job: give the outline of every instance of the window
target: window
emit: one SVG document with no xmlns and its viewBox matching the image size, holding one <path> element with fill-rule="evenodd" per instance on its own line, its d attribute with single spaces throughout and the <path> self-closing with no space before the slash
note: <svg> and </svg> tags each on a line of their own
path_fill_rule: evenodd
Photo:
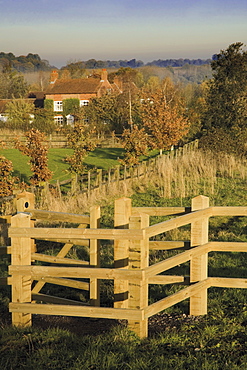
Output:
<svg viewBox="0 0 247 370">
<path fill-rule="evenodd" d="M 80 107 L 85 106 L 87 106 L 89 104 L 89 100 L 80 100 Z"/>
<path fill-rule="evenodd" d="M 63 102 L 61 101 L 54 101 L 54 111 L 63 111 Z"/>
<path fill-rule="evenodd" d="M 55 116 L 54 119 L 55 123 L 60 126 L 63 125 L 63 116 Z"/>
</svg>

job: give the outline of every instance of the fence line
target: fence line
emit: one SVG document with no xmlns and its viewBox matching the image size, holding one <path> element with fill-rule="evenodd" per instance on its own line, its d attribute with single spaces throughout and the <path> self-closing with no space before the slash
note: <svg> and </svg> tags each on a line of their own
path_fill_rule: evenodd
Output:
<svg viewBox="0 0 247 370">
<path fill-rule="evenodd" d="M 66 214 L 31 210 L 31 196 L 22 197 L 17 202 L 19 213 L 12 217 L 9 232 L 11 239 L 11 247 L 6 247 L 13 257 L 9 269 L 10 277 L 0 282 L 12 284 L 12 298 L 9 308 L 12 313 L 12 320 L 14 325 L 31 325 L 31 314 L 65 315 L 119 319 L 127 319 L 131 330 L 135 331 L 140 337 L 146 337 L 148 333 L 148 318 L 153 315 L 185 299 L 190 299 L 190 315 L 203 315 L 207 313 L 207 291 L 211 287 L 247 288 L 247 278 L 230 278 L 208 277 L 207 269 L 208 263 L 208 253 L 214 251 L 237 252 L 247 252 L 247 242 L 218 242 L 208 241 L 208 221 L 211 216 L 247 216 L 247 207 L 209 207 L 209 198 L 202 196 L 194 197 L 190 208 L 178 207 L 132 207 L 130 198 L 121 198 L 115 201 L 115 229 L 100 229 L 100 209 L 93 207 L 89 216 L 79 215 L 68 215 L 69 220 L 83 221 L 81 228 L 46 228 L 34 227 L 33 222 L 38 217 L 51 219 L 54 214 L 64 222 Z M 90 291 L 89 300 L 86 305 L 82 302 L 43 294 L 39 291 L 47 283 Z M 181 284 L 181 290 L 152 304 L 148 305 L 148 284 Z M 163 242 L 152 240 L 155 236 L 187 224 L 191 224 L 191 241 L 169 241 Z M 62 240 L 67 241 L 56 256 L 46 256 L 35 251 L 33 241 L 36 237 L 46 240 Z M 114 268 L 100 268 L 100 239 L 108 239 L 114 241 Z M 114 280 L 114 307 L 100 307 L 100 281 L 102 280 Z M 76 241 L 85 241 L 90 246 L 89 261 L 75 260 L 66 256 Z M 149 249 L 164 250 L 178 248 L 181 253 L 149 266 Z M 189 261 L 190 263 L 190 276 L 167 275 L 163 274 L 172 268 Z M 171 215 L 173 218 L 175 214 L 179 216 L 149 227 L 149 216 Z M 34 265 L 35 260 L 53 264 L 62 264 L 62 267 Z M 35 287 L 31 286 L 31 281 L 37 281 Z M 47 303 L 45 305 L 34 303 L 34 301 Z M 88 228 L 84 228 L 86 220 Z M 86 277 L 87 281 L 80 281 Z"/>
<path fill-rule="evenodd" d="M 113 185 L 118 189 L 124 184 L 131 183 L 136 180 L 149 176 L 157 170 L 158 165 L 163 158 L 174 158 L 198 149 L 198 140 L 196 140 L 165 154 L 154 157 L 133 166 L 121 165 L 116 166 L 107 170 L 98 169 L 90 170 L 85 174 L 80 176 L 76 175 L 69 179 L 62 181 L 57 181 L 55 185 L 48 184 L 49 186 L 57 189 L 60 194 L 61 192 L 61 187 L 70 184 L 72 193 L 84 193 L 88 195 L 88 197 L 92 196 L 98 192 L 102 192 L 109 191 Z"/>
</svg>

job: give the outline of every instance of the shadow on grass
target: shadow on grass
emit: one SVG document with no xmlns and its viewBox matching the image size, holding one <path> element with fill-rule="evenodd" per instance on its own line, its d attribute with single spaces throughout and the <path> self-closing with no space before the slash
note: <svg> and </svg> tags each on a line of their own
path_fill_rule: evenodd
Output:
<svg viewBox="0 0 247 370">
<path fill-rule="evenodd" d="M 124 156 L 124 149 L 120 148 L 107 148 L 103 149 L 99 148 L 97 148 L 92 152 L 90 153 L 90 157 L 96 157 L 104 159 L 107 159 L 118 160 L 118 158 L 123 158 Z"/>
<path fill-rule="evenodd" d="M 25 174 L 24 174 L 17 170 L 14 170 L 13 172 L 13 176 L 16 177 L 17 177 L 22 181 L 28 184 L 30 183 L 30 178 Z"/>
</svg>

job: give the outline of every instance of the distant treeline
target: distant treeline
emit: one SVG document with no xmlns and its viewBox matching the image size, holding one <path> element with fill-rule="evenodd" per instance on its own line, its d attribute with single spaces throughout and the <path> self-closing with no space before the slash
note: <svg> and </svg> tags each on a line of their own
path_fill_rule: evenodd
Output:
<svg viewBox="0 0 247 370">
<path fill-rule="evenodd" d="M 48 71 L 54 67 L 50 65 L 48 61 L 46 60 L 41 59 L 39 55 L 30 53 L 26 56 L 20 55 L 22 56 L 15 56 L 13 53 L 9 52 L 11 53 L 0 52 L 0 71 L 4 71 L 8 70 L 13 69 L 19 72 L 29 72 L 44 71 Z"/>
<path fill-rule="evenodd" d="M 90 59 L 86 61 L 79 61 L 70 63 L 70 65 L 73 64 L 82 69 L 89 69 L 112 68 L 118 68 L 125 67 L 136 68 L 144 66 L 173 67 L 181 67 L 185 65 L 203 65 L 211 63 L 212 59 L 205 59 L 207 60 L 199 59 L 181 59 L 169 59 L 163 60 L 161 59 L 152 61 L 145 64 L 143 61 L 134 59 L 128 60 L 120 60 L 116 61 L 108 60 L 104 61 L 100 60 Z M 47 71 L 57 67 L 55 67 L 50 65 L 48 61 L 40 58 L 39 54 L 34 54 L 30 53 L 26 56 L 22 55 L 20 56 L 16 56 L 12 53 L 0 52 L 0 71 L 8 70 L 13 69 L 19 72 L 26 72 Z M 62 69 L 66 69 L 65 65 Z"/>
<path fill-rule="evenodd" d="M 179 58 L 181 59 L 169 59 L 163 60 L 161 59 L 152 61 L 145 64 L 143 61 L 134 59 L 128 60 L 120 60 L 116 61 L 108 60 L 104 61 L 100 60 L 90 59 L 86 61 L 75 62 L 69 63 L 72 64 L 79 65 L 80 63 L 80 68 L 90 69 L 107 68 L 118 68 L 125 67 L 136 68 L 144 66 L 173 67 L 181 67 L 187 64 L 190 65 L 201 65 L 210 64 L 212 61 L 212 59 L 203 60 L 201 59 L 185 59 Z M 61 68 L 67 68 L 66 67 Z"/>
</svg>

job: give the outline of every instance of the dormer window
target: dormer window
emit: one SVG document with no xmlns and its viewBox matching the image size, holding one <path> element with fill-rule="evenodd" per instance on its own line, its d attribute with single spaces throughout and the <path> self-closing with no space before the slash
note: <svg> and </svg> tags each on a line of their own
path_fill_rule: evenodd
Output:
<svg viewBox="0 0 247 370">
<path fill-rule="evenodd" d="M 54 111 L 59 112 L 63 111 L 63 102 L 61 101 L 54 101 Z"/>
</svg>

